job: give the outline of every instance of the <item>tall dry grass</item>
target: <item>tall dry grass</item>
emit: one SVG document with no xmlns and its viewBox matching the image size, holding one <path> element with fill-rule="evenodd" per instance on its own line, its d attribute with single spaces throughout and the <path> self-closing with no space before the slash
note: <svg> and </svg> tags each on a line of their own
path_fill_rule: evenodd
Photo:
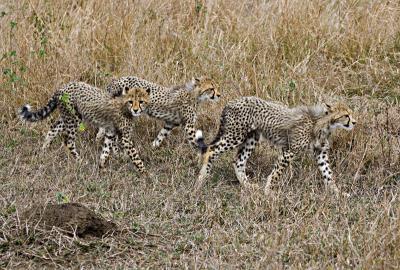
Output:
<svg viewBox="0 0 400 270">
<path fill-rule="evenodd" d="M 0 123 L 1 152 L 0 157 L 0 263 L 1 267 L 78 266 L 109 268 L 118 266 L 196 268 L 353 268 L 399 268 L 399 213 L 400 91 L 400 1 L 323 0 L 260 1 L 144 1 L 78 0 L 74 1 L 6 0 L 0 3 Z M 334 173 L 340 186 L 352 195 L 348 200 L 334 198 L 324 191 L 319 174 L 310 157 L 305 155 L 298 159 L 281 182 L 274 185 L 275 194 L 268 198 L 255 194 L 243 193 L 236 183 L 231 163 L 233 153 L 223 157 L 216 167 L 213 179 L 196 198 L 192 197 L 191 188 L 198 171 L 195 153 L 186 145 L 182 145 L 182 131 L 175 132 L 161 150 L 152 150 L 149 146 L 161 124 L 150 119 L 140 119 L 137 124 L 136 144 L 154 179 L 149 182 L 140 177 L 126 159 L 114 159 L 106 173 L 99 173 L 97 167 L 98 146 L 94 143 L 92 130 L 81 135 L 80 149 L 87 163 L 74 163 L 58 140 L 45 156 L 38 151 L 49 121 L 28 126 L 18 121 L 15 113 L 18 107 L 28 102 L 36 106 L 43 105 L 57 87 L 72 80 L 82 80 L 103 88 L 113 76 L 134 75 L 165 85 L 181 83 L 197 75 L 209 75 L 219 83 L 224 96 L 222 103 L 203 105 L 199 117 L 199 127 L 204 128 L 208 141 L 215 134 L 221 109 L 227 101 L 242 95 L 253 95 L 294 105 L 343 99 L 353 108 L 359 121 L 353 133 L 339 132 L 333 138 L 332 160 Z M 56 193 L 87 205 L 117 222 L 124 233 L 99 240 L 68 238 L 55 229 L 48 233 L 25 226 L 18 221 L 20 213 L 35 204 L 56 201 Z M 249 174 L 261 184 L 268 174 L 277 155 L 275 150 L 263 144 L 255 153 L 249 166 Z"/>
</svg>

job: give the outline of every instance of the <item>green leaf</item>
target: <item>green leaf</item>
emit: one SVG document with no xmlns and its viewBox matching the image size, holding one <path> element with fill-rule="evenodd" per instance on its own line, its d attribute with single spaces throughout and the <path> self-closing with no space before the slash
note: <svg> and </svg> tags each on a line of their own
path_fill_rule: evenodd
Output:
<svg viewBox="0 0 400 270">
<path fill-rule="evenodd" d="M 4 16 L 8 14 L 4 11 L 1 11 L 0 14 L 0 18 L 4 17 Z"/>
<path fill-rule="evenodd" d="M 11 29 L 15 28 L 17 25 L 18 24 L 14 21 L 11 21 L 10 24 Z"/>
<path fill-rule="evenodd" d="M 200 12 L 203 7 L 202 3 L 199 1 L 197 1 L 196 4 L 195 9 L 196 13 L 200 13 Z"/>
<path fill-rule="evenodd" d="M 7 53 L 3 53 L 2 57 L 1 57 L 0 61 L 8 57 L 8 54 Z"/>
<path fill-rule="evenodd" d="M 62 192 L 57 192 L 56 195 L 56 199 L 57 203 L 67 203 L 69 202 L 69 198 Z"/>
<path fill-rule="evenodd" d="M 86 128 L 85 124 L 81 122 L 82 123 L 79 123 L 78 129 L 80 132 L 84 132 L 86 129 Z"/>
<path fill-rule="evenodd" d="M 6 143 L 5 147 L 9 149 L 14 149 L 15 147 L 15 145 L 16 147 L 18 143 L 17 140 L 13 139 L 12 139 L 7 143 Z"/>
<path fill-rule="evenodd" d="M 140 231 L 140 224 L 139 224 L 135 222 L 131 225 L 132 232 L 133 231 L 135 233 Z"/>
<path fill-rule="evenodd" d="M 296 82 L 293 80 L 292 79 L 289 83 L 289 89 L 290 91 L 294 91 L 296 88 Z"/>
<path fill-rule="evenodd" d="M 19 69 L 20 72 L 26 72 L 27 68 L 25 66 L 21 65 Z"/>
<path fill-rule="evenodd" d="M 4 70 L 3 68 L 3 74 L 6 75 L 11 83 L 14 83 L 21 80 L 21 77 L 20 77 L 13 71 L 9 68 L 5 68 Z"/>
<path fill-rule="evenodd" d="M 10 75 L 12 72 L 10 68 L 6 68 L 4 69 L 3 70 L 3 74 L 6 75 Z"/>
<path fill-rule="evenodd" d="M 40 48 L 38 53 L 40 58 L 41 56 L 42 58 L 46 56 L 46 52 L 44 48 Z"/>
<path fill-rule="evenodd" d="M 63 93 L 59 98 L 63 105 L 73 114 L 75 114 L 75 109 L 71 106 L 70 101 L 70 97 L 68 93 Z"/>
<path fill-rule="evenodd" d="M 13 72 L 10 77 L 10 81 L 13 83 L 17 82 L 21 80 L 21 77 L 17 76 L 16 73 Z"/>
<path fill-rule="evenodd" d="M 48 40 L 47 37 L 43 36 L 40 41 L 40 43 L 42 46 L 47 44 Z"/>
<path fill-rule="evenodd" d="M 68 93 L 63 93 L 59 98 L 64 105 L 68 104 L 69 102 L 69 98 L 70 98 Z"/>
<path fill-rule="evenodd" d="M 8 55 L 12 56 L 16 56 L 16 52 L 17 51 L 13 50 L 9 52 L 11 53 Z"/>
</svg>

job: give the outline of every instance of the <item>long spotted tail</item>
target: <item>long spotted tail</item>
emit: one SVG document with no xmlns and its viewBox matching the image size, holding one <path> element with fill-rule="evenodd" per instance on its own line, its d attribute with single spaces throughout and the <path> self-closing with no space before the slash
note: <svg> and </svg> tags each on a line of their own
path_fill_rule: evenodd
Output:
<svg viewBox="0 0 400 270">
<path fill-rule="evenodd" d="M 39 110 L 37 111 L 31 111 L 31 106 L 28 104 L 25 105 L 20 109 L 19 114 L 20 118 L 25 121 L 34 122 L 42 120 L 47 117 L 57 108 L 59 101 L 58 95 L 56 93 L 49 101 L 47 105 Z"/>
<path fill-rule="evenodd" d="M 204 140 L 203 134 L 201 130 L 197 130 L 195 135 L 195 139 L 196 143 L 202 154 L 204 154 L 207 150 L 208 146 L 206 144 Z"/>
</svg>

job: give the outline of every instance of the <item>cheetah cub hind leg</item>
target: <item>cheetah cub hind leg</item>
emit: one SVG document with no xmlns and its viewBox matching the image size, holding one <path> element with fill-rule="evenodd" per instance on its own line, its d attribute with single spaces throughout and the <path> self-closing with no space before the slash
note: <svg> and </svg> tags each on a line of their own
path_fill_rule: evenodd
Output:
<svg viewBox="0 0 400 270">
<path fill-rule="evenodd" d="M 157 136 L 152 143 L 152 147 L 154 148 L 158 148 L 164 140 L 166 138 L 170 135 L 172 131 L 177 125 L 175 124 L 170 123 L 166 122 L 164 125 L 164 126 L 160 131 Z"/>
<path fill-rule="evenodd" d="M 42 147 L 42 151 L 43 151 L 47 150 L 54 139 L 59 133 L 63 133 L 65 129 L 65 125 L 63 119 L 61 118 L 59 119 L 51 125 L 51 127 L 47 134 L 44 142 Z"/>
<path fill-rule="evenodd" d="M 287 168 L 294 157 L 294 153 L 289 150 L 284 150 L 282 154 L 279 156 L 278 160 L 274 166 L 274 167 L 272 171 L 268 177 L 267 180 L 264 190 L 265 195 L 270 195 L 272 182 L 278 181 L 283 173 L 284 169 L 286 169 Z"/>
<path fill-rule="evenodd" d="M 105 137 L 106 132 L 105 128 L 101 127 L 100 127 L 96 135 L 96 141 L 99 142 Z"/>
<path fill-rule="evenodd" d="M 246 165 L 248 160 L 254 151 L 257 144 L 260 138 L 260 135 L 256 132 L 251 132 L 247 137 L 244 143 L 240 146 L 239 147 L 237 154 L 237 156 L 234 168 L 235 168 L 235 172 L 236 176 L 240 183 L 244 188 L 253 189 L 258 189 L 258 185 L 250 182 L 246 174 Z"/>
</svg>

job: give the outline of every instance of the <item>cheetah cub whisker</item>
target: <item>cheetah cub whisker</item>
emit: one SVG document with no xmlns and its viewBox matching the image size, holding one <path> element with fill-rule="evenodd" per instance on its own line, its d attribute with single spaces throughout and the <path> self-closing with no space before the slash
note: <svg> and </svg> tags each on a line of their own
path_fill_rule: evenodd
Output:
<svg viewBox="0 0 400 270">
<path fill-rule="evenodd" d="M 50 99 L 46 106 L 37 111 L 32 111 L 29 105 L 23 106 L 20 110 L 19 115 L 21 119 L 30 122 L 36 122 L 46 118 L 58 107 L 60 112 L 60 116 L 51 126 L 50 130 L 47 134 L 42 149 L 47 149 L 56 136 L 61 133 L 65 133 L 65 144 L 75 158 L 80 159 L 75 142 L 76 132 L 81 122 L 88 122 L 96 127 L 100 127 L 104 132 L 105 137 L 100 159 L 100 167 L 104 167 L 107 159 L 110 153 L 110 148 L 117 152 L 117 143 L 127 153 L 140 172 L 145 172 L 144 166 L 130 138 L 131 128 L 129 122 L 130 118 L 138 116 L 144 112 L 149 102 L 149 92 L 141 88 L 126 89 L 126 95 L 113 99 L 108 92 L 94 87 L 82 82 L 71 82 L 56 91 Z M 116 138 L 118 134 L 119 139 Z"/>
<path fill-rule="evenodd" d="M 248 186 L 249 182 L 245 172 L 247 162 L 262 137 L 275 145 L 282 148 L 282 153 L 268 177 L 264 191 L 268 194 L 272 183 L 280 178 L 284 170 L 298 153 L 306 149 L 310 149 L 314 156 L 326 185 L 336 193 L 340 193 L 332 176 L 328 156 L 329 144 L 328 140 L 333 130 L 340 128 L 350 131 L 356 123 L 351 110 L 344 104 L 305 106 L 290 108 L 280 104 L 263 100 L 256 97 L 242 97 L 227 104 L 222 112 L 219 130 L 214 140 L 207 147 L 202 136 L 196 137 L 197 143 L 202 152 L 202 166 L 195 186 L 196 190 L 200 189 L 211 172 L 213 162 L 223 153 L 234 148 L 238 148 L 235 166 L 235 174 L 242 186 Z"/>
</svg>

